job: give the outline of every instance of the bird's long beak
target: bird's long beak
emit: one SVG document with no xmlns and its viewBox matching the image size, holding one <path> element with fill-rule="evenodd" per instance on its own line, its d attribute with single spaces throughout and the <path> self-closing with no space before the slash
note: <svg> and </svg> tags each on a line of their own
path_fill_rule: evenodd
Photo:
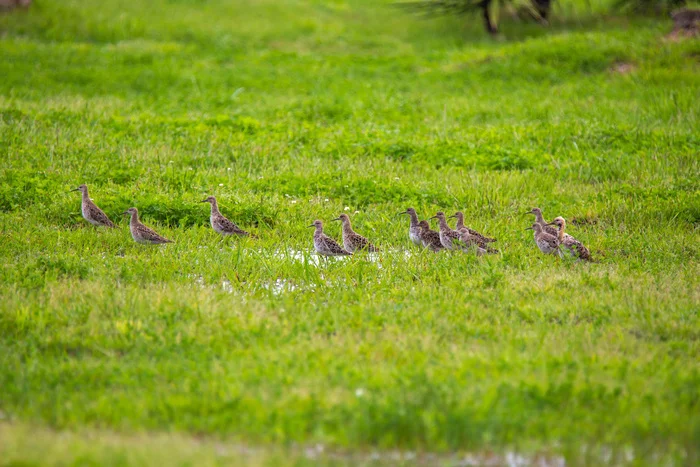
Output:
<svg viewBox="0 0 700 467">
<path fill-rule="evenodd" d="M 307 226 L 308 228 L 312 228 L 316 226 L 312 224 L 312 225 Z"/>
<path fill-rule="evenodd" d="M 336 217 L 338 218 L 331 219 L 331 221 L 339 221 L 341 220 L 340 217 Z"/>
<path fill-rule="evenodd" d="M 131 214 L 127 211 L 126 211 L 121 214 L 123 215 L 129 215 Z"/>
<path fill-rule="evenodd" d="M 402 212 L 401 212 L 397 214 L 397 216 L 400 215 L 408 214 L 408 212 L 406 211 Z"/>
<path fill-rule="evenodd" d="M 208 199 L 203 199 L 205 200 L 200 201 L 200 203 L 209 202 Z"/>
<path fill-rule="evenodd" d="M 428 219 L 436 219 L 439 217 L 437 216 L 433 216 Z"/>
<path fill-rule="evenodd" d="M 448 216 L 449 219 L 454 218 L 456 218 L 456 215 L 455 215 Z"/>
<path fill-rule="evenodd" d="M 74 188 L 76 189 L 72 189 L 68 192 L 80 191 L 80 188 Z"/>
<path fill-rule="evenodd" d="M 523 213 L 523 215 L 534 214 L 532 211 L 528 211 L 528 212 Z"/>
<path fill-rule="evenodd" d="M 534 230 L 533 227 L 529 227 L 525 229 L 523 230 Z"/>
</svg>

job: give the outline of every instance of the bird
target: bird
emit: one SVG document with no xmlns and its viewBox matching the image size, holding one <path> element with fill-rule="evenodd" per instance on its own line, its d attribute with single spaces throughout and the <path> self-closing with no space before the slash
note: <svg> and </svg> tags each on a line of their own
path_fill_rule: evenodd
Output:
<svg viewBox="0 0 700 467">
<path fill-rule="evenodd" d="M 90 198 L 88 192 L 87 184 L 82 184 L 77 188 L 71 190 L 71 192 L 76 191 L 80 191 L 82 195 L 81 212 L 84 219 L 96 226 L 102 226 L 110 228 L 115 228 L 115 225 L 108 217 Z"/>
<path fill-rule="evenodd" d="M 234 235 L 242 237 L 243 236 L 250 236 L 255 238 L 255 236 L 240 228 L 234 223 L 220 213 L 217 201 L 214 196 L 209 196 L 200 202 L 204 203 L 205 202 L 210 203 L 211 207 L 210 222 L 213 229 L 218 233 L 224 236 Z"/>
<path fill-rule="evenodd" d="M 466 229 L 473 237 L 477 237 L 479 239 L 484 243 L 491 243 L 496 242 L 496 239 L 494 238 L 487 237 L 480 233 L 464 225 L 464 215 L 460 210 L 453 215 L 448 218 L 456 218 L 457 222 L 456 226 L 454 230 L 458 231 Z"/>
<path fill-rule="evenodd" d="M 434 252 L 438 252 L 444 248 L 440 240 L 439 233 L 431 229 L 429 224 L 427 220 L 423 220 L 419 222 L 419 234 L 422 246 L 429 248 Z"/>
<path fill-rule="evenodd" d="M 558 230 L 546 222 L 543 217 L 542 212 L 540 208 L 535 207 L 530 210 L 524 214 L 531 214 L 535 215 L 536 221 L 542 228 L 543 231 L 558 238 Z M 565 234 L 566 237 L 569 234 Z"/>
<path fill-rule="evenodd" d="M 173 243 L 173 241 L 165 238 L 140 222 L 138 214 L 138 208 L 132 207 L 122 214 L 131 216 L 130 223 L 130 232 L 135 242 L 142 244 L 158 244 Z"/>
<path fill-rule="evenodd" d="M 495 254 L 499 253 L 499 250 L 489 247 L 487 243 L 483 241 L 481 237 L 471 234 L 469 230 L 465 228 L 457 231 L 459 234 L 459 238 L 460 242 L 464 245 L 463 249 L 466 251 L 473 248 L 478 256 L 485 254 Z"/>
<path fill-rule="evenodd" d="M 371 243 L 364 237 L 356 233 L 352 228 L 348 214 L 342 214 L 337 218 L 333 219 L 333 221 L 342 221 L 342 237 L 344 249 L 349 252 L 353 253 L 358 250 L 366 250 L 370 252 L 378 252 L 379 250 L 376 246 Z"/>
<path fill-rule="evenodd" d="M 308 226 L 316 229 L 313 237 L 314 247 L 318 254 L 325 256 L 349 256 L 353 254 L 347 251 L 331 238 L 323 233 L 323 224 L 321 220 L 315 220 L 312 225 Z"/>
<path fill-rule="evenodd" d="M 532 226 L 527 228 L 526 230 L 534 230 L 534 239 L 536 244 L 541 251 L 546 254 L 557 254 L 561 257 L 561 251 L 559 248 L 559 238 L 544 231 L 541 225 L 537 223 L 533 223 Z"/>
<path fill-rule="evenodd" d="M 418 225 L 419 223 L 418 217 L 416 212 L 414 208 L 409 207 L 407 210 L 398 214 L 399 215 L 407 214 L 410 218 L 409 237 L 412 242 L 416 245 L 421 246 L 420 229 Z"/>
<path fill-rule="evenodd" d="M 559 216 L 547 225 L 555 225 L 558 229 L 558 235 L 557 237 L 561 245 L 563 245 L 573 257 L 582 260 L 591 262 L 593 261 L 589 250 L 579 241 L 572 236 L 565 234 L 566 222 L 563 217 Z"/>
<path fill-rule="evenodd" d="M 441 211 L 436 213 L 437 214 L 430 219 L 438 219 L 439 223 L 439 236 L 441 243 L 445 249 L 449 250 L 453 250 L 458 247 L 454 243 L 454 241 L 459 241 L 460 234 L 456 231 L 451 229 L 447 223 L 444 212 Z"/>
</svg>

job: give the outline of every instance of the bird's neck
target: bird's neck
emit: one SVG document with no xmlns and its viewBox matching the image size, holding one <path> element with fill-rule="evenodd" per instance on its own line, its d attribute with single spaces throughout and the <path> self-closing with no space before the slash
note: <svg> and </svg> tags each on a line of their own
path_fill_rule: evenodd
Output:
<svg viewBox="0 0 700 467">
<path fill-rule="evenodd" d="M 139 224 L 139 217 L 137 212 L 135 212 L 131 214 L 130 223 L 131 225 L 135 225 Z"/>
<path fill-rule="evenodd" d="M 459 215 L 458 213 L 457 218 L 456 230 L 463 228 L 464 226 L 464 219 L 463 215 Z"/>
<path fill-rule="evenodd" d="M 565 223 L 562 223 L 558 228 L 558 238 L 560 242 L 563 242 L 564 237 L 565 233 Z"/>
<path fill-rule="evenodd" d="M 349 234 L 355 233 L 354 232 L 351 225 L 351 224 L 349 220 L 345 221 L 343 221 L 342 225 L 342 229 L 344 233 Z"/>
<path fill-rule="evenodd" d="M 321 236 L 323 233 L 323 227 L 321 226 L 317 226 L 315 230 L 314 236 Z"/>
<path fill-rule="evenodd" d="M 418 217 L 416 213 L 409 213 L 410 219 L 410 226 L 413 227 L 417 227 L 419 222 L 418 219 Z"/>
<path fill-rule="evenodd" d="M 84 191 L 83 189 L 81 196 L 82 194 L 82 201 L 85 202 L 89 202 L 90 200 L 89 196 L 88 191 L 86 188 Z"/>
<path fill-rule="evenodd" d="M 211 204 L 211 213 L 214 214 L 220 214 L 219 207 L 218 209 L 218 204 L 216 200 L 212 200 L 210 204 Z"/>
<path fill-rule="evenodd" d="M 535 214 L 536 218 L 536 222 L 541 225 L 545 223 L 542 213 L 536 212 Z"/>
<path fill-rule="evenodd" d="M 440 230 L 443 231 L 449 231 L 450 229 L 449 225 L 448 225 L 446 220 L 444 217 L 440 217 L 442 218 L 439 218 L 439 222 Z"/>
</svg>

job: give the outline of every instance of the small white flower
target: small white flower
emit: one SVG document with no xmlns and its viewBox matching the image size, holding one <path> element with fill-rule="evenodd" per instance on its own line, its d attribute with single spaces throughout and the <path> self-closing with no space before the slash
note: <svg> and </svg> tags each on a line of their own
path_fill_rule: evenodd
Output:
<svg viewBox="0 0 700 467">
<path fill-rule="evenodd" d="M 221 183 L 220 182 L 219 187 L 223 187 L 224 185 L 225 184 Z"/>
<path fill-rule="evenodd" d="M 345 208 L 344 206 L 344 211 L 349 211 L 350 209 L 350 207 L 346 206 Z"/>
<path fill-rule="evenodd" d="M 325 198 L 324 201 L 327 202 L 330 200 L 327 198 Z"/>
<path fill-rule="evenodd" d="M 357 388 L 355 392 L 356 397 L 358 397 L 359 398 L 364 396 L 365 394 L 365 390 L 362 388 Z"/>
<path fill-rule="evenodd" d="M 297 200 L 291 200 L 291 204 L 296 204 L 297 202 Z"/>
<path fill-rule="evenodd" d="M 169 163 L 172 164 L 175 162 L 172 160 L 170 160 Z"/>
<path fill-rule="evenodd" d="M 361 212 L 357 210 L 353 212 L 355 213 L 353 214 L 358 214 Z"/>
<path fill-rule="evenodd" d="M 401 179 L 398 177 L 394 177 L 394 180 L 398 180 L 397 181 Z"/>
<path fill-rule="evenodd" d="M 232 170 L 229 166 L 227 169 L 227 171 L 231 171 Z"/>
</svg>

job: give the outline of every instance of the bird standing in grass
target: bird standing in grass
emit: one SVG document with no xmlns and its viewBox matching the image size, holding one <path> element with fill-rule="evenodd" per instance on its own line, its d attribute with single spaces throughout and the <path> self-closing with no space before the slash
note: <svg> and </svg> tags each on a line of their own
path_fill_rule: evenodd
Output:
<svg viewBox="0 0 700 467">
<path fill-rule="evenodd" d="M 499 253 L 499 250 L 490 247 L 483 241 L 483 237 L 471 234 L 468 229 L 465 228 L 458 231 L 459 237 L 459 241 L 464 245 L 463 249 L 466 251 L 473 249 L 479 257 L 480 256 L 486 254 L 495 254 Z"/>
<path fill-rule="evenodd" d="M 82 195 L 81 212 L 84 219 L 96 226 L 102 226 L 110 228 L 116 227 L 115 225 L 101 209 L 90 199 L 87 186 L 84 183 L 77 188 L 69 191 L 80 191 Z"/>
<path fill-rule="evenodd" d="M 495 238 L 486 237 L 486 236 L 470 228 L 465 226 L 464 221 L 464 216 L 463 212 L 459 211 L 449 218 L 456 218 L 457 222 L 456 226 L 454 230 L 457 231 L 466 230 L 471 236 L 476 238 L 483 243 L 491 243 L 496 242 Z"/>
<path fill-rule="evenodd" d="M 133 207 L 127 210 L 122 214 L 131 216 L 130 223 L 130 232 L 135 242 L 142 244 L 158 244 L 173 243 L 171 240 L 167 239 L 140 222 L 137 208 Z"/>
<path fill-rule="evenodd" d="M 405 214 L 409 215 L 410 219 L 409 236 L 410 240 L 416 245 L 420 246 L 422 244 L 420 236 L 420 231 L 418 217 L 416 212 L 414 208 L 409 208 L 405 211 L 398 214 L 401 215 Z"/>
<path fill-rule="evenodd" d="M 425 220 L 423 220 L 418 223 L 420 229 L 419 234 L 422 245 L 424 247 L 430 248 L 434 252 L 438 252 L 444 248 L 440 240 L 439 233 L 431 229 L 429 223 Z"/>
<path fill-rule="evenodd" d="M 524 214 L 531 214 L 535 215 L 536 220 L 535 222 L 541 226 L 543 231 L 548 234 L 558 237 L 558 233 L 557 229 L 553 227 L 548 223 L 544 220 L 542 212 L 540 208 L 535 207 L 530 210 Z"/>
<path fill-rule="evenodd" d="M 534 230 L 534 239 L 536 244 L 541 251 L 546 254 L 559 254 L 561 257 L 561 252 L 559 248 L 560 242 L 556 236 L 544 231 L 541 225 L 535 222 L 533 225 L 525 230 Z"/>
<path fill-rule="evenodd" d="M 575 258 L 591 262 L 592 260 L 589 250 L 579 241 L 572 236 L 565 233 L 566 223 L 565 219 L 562 217 L 557 217 L 548 225 L 555 225 L 558 229 L 558 233 L 557 237 L 561 245 Z"/>
<path fill-rule="evenodd" d="M 204 203 L 205 202 L 210 203 L 211 207 L 210 222 L 213 229 L 218 233 L 224 236 L 234 235 L 239 237 L 248 236 L 255 237 L 248 232 L 240 228 L 234 223 L 220 213 L 217 201 L 214 196 L 209 196 L 200 202 Z"/>
<path fill-rule="evenodd" d="M 345 250 L 333 239 L 323 233 L 323 224 L 321 220 L 316 220 L 308 227 L 312 227 L 316 228 L 313 238 L 314 247 L 318 254 L 325 256 L 348 256 L 353 254 Z"/>
<path fill-rule="evenodd" d="M 380 250 L 364 237 L 356 233 L 352 228 L 348 214 L 342 214 L 337 218 L 333 219 L 334 221 L 338 220 L 342 222 L 342 236 L 344 249 L 349 252 L 353 253 L 358 250 L 366 250 L 370 252 L 376 252 Z"/>
<path fill-rule="evenodd" d="M 437 214 L 430 219 L 438 219 L 439 225 L 439 237 L 442 245 L 445 249 L 449 250 L 453 250 L 458 247 L 454 244 L 455 241 L 459 241 L 460 234 L 456 231 L 451 229 L 447 223 L 446 218 L 444 212 L 441 211 L 436 213 Z"/>
</svg>

